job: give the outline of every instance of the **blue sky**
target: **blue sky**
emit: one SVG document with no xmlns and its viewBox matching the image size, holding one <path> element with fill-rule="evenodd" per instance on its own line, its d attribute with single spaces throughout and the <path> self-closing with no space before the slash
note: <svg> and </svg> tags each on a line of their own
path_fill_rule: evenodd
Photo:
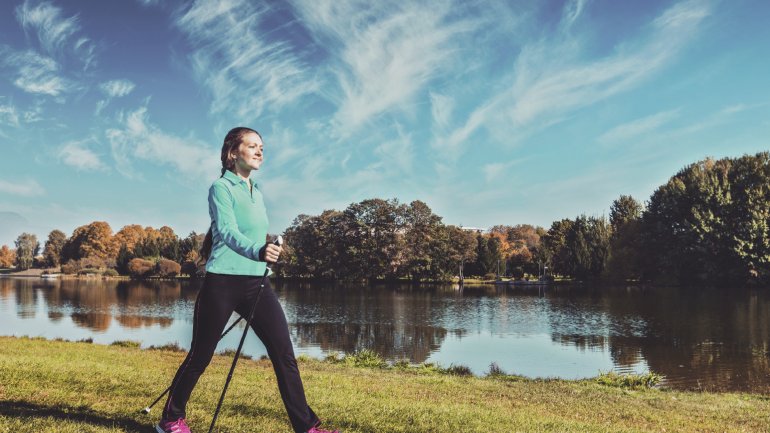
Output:
<svg viewBox="0 0 770 433">
<path fill-rule="evenodd" d="M 70 234 L 75 227 L 97 220 L 108 221 L 115 232 L 126 224 L 169 225 L 181 236 L 208 228 L 206 190 L 219 173 L 219 152 L 224 135 L 232 126 L 251 126 L 265 138 L 265 163 L 257 175 L 267 200 L 273 232 L 283 231 L 299 213 L 312 214 L 374 197 L 424 201 L 449 224 L 480 227 L 526 223 L 548 227 L 552 221 L 581 214 L 606 215 L 613 199 L 628 193 L 642 201 L 679 169 L 705 157 L 741 156 L 770 148 L 770 2 L 762 0 L 605 1 L 475 1 L 429 0 L 418 2 L 325 0 L 303 1 L 17 1 L 0 2 L 0 244 L 10 244 L 24 230 L 44 240 L 52 228 Z"/>
</svg>

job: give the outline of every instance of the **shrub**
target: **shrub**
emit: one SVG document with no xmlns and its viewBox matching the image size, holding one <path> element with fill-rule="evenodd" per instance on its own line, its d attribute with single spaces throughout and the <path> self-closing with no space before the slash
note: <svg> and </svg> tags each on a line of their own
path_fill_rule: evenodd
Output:
<svg viewBox="0 0 770 433">
<path fill-rule="evenodd" d="M 450 365 L 450 367 L 445 370 L 445 374 L 460 376 L 472 376 L 473 374 L 470 368 L 466 366 L 462 365 Z"/>
<path fill-rule="evenodd" d="M 141 345 L 141 343 L 137 341 L 127 340 L 117 340 L 119 341 L 115 341 L 110 344 L 111 346 L 115 346 L 129 348 L 139 348 Z"/>
<path fill-rule="evenodd" d="M 383 368 L 387 366 L 386 361 L 374 351 L 366 349 L 350 354 L 346 355 L 344 359 L 345 363 L 357 367 L 366 367 Z"/>
<path fill-rule="evenodd" d="M 178 343 L 174 342 L 175 343 L 168 343 L 164 345 L 158 346 L 154 346 L 154 345 L 149 347 L 148 350 L 158 350 L 162 351 L 181 352 L 186 352 L 186 350 L 180 347 Z"/>
<path fill-rule="evenodd" d="M 128 267 L 129 273 L 132 277 L 136 278 L 140 278 L 150 276 L 154 270 L 155 266 L 153 262 L 143 259 L 139 258 L 135 258 L 129 261 Z"/>
<path fill-rule="evenodd" d="M 119 275 L 119 274 L 116 269 L 113 269 L 112 268 L 105 270 L 103 273 L 104 276 L 113 277 L 115 277 Z"/>
<path fill-rule="evenodd" d="M 78 273 L 80 269 L 79 270 L 79 265 L 77 261 L 75 260 L 71 260 L 66 263 L 62 265 L 61 266 L 61 272 L 65 274 L 69 274 L 69 275 Z"/>
<path fill-rule="evenodd" d="M 497 277 L 498 276 L 494 273 L 488 273 L 483 276 L 484 281 L 485 280 L 495 280 Z"/>
<path fill-rule="evenodd" d="M 653 372 L 649 372 L 644 374 L 620 374 L 613 372 L 600 372 L 599 376 L 596 379 L 597 383 L 607 386 L 632 389 L 645 388 L 651 388 L 659 384 L 663 376 Z"/>
<path fill-rule="evenodd" d="M 181 265 L 174 261 L 162 258 L 158 262 L 156 272 L 159 276 L 164 277 L 175 277 L 181 273 Z"/>
<path fill-rule="evenodd" d="M 497 376 L 505 376 L 506 374 L 499 366 L 498 364 L 493 362 L 492 364 L 491 362 L 489 369 L 488 376 L 496 377 Z"/>
</svg>

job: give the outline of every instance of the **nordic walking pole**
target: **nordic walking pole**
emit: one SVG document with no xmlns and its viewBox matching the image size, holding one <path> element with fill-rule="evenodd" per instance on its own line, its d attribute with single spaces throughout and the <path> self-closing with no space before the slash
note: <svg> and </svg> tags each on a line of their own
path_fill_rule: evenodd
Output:
<svg viewBox="0 0 770 433">
<path fill-rule="evenodd" d="M 170 390 L 172 386 L 170 384 L 150 405 L 144 408 L 141 412 L 146 413 L 144 414 L 149 414 L 151 410 Z M 233 322 L 231 326 L 226 329 L 220 337 L 220 342 L 224 337 L 224 336 L 232 330 L 243 318 L 241 315 L 235 322 Z"/>
<path fill-rule="evenodd" d="M 235 354 L 221 395 L 219 401 L 209 428 L 208 433 L 212 433 L 219 413 L 228 387 L 241 352 L 243 345 L 260 298 L 261 292 L 264 287 L 266 278 L 270 270 L 266 267 L 265 271 L 261 279 L 261 282 L 257 292 L 255 301 L 253 305 L 246 323 L 239 345 Z M 280 234 L 273 244 L 280 246 L 283 242 L 282 238 Z"/>
</svg>

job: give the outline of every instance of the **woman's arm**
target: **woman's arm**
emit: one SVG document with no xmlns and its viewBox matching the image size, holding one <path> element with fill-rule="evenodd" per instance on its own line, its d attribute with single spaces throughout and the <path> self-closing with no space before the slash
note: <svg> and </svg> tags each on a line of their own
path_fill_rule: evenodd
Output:
<svg viewBox="0 0 770 433">
<path fill-rule="evenodd" d="M 264 243 L 255 242 L 241 233 L 238 227 L 233 209 L 234 200 L 230 192 L 226 186 L 219 183 L 214 183 L 211 187 L 209 193 L 209 209 L 212 220 L 216 228 L 226 245 L 239 254 L 250 259 L 257 261 L 265 261 L 260 256 L 260 249 L 264 247 Z"/>
</svg>

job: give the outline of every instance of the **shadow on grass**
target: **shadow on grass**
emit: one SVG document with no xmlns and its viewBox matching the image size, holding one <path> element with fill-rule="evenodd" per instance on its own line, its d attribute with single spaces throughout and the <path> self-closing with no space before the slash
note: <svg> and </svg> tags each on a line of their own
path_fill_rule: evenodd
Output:
<svg viewBox="0 0 770 433">
<path fill-rule="evenodd" d="M 30 403 L 24 401 L 0 400 L 0 415 L 12 418 L 52 418 L 89 424 L 94 426 L 98 426 L 111 428 L 118 427 L 127 432 L 136 433 L 144 433 L 155 432 L 155 430 L 150 422 L 145 423 L 141 423 L 131 418 L 108 416 L 99 413 L 84 407 L 73 407 L 60 405 L 54 406 L 48 406 Z"/>
</svg>

